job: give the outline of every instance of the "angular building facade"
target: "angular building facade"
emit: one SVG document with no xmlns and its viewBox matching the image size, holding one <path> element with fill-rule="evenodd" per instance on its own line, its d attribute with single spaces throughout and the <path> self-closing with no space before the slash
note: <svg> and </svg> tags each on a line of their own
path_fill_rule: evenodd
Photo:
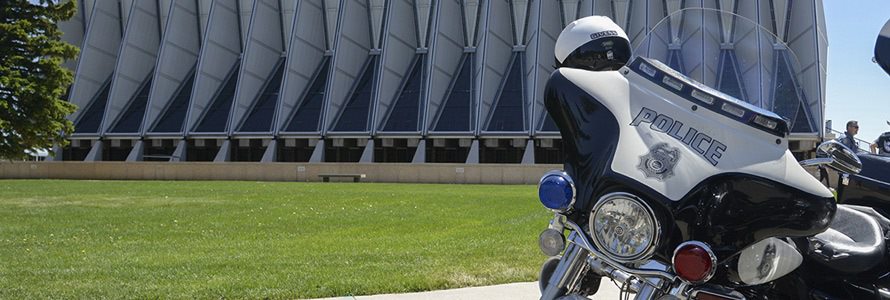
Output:
<svg viewBox="0 0 890 300">
<path fill-rule="evenodd" d="M 543 107 L 543 87 L 554 68 L 553 44 L 567 22 L 589 15 L 607 15 L 626 30 L 633 42 L 643 38 L 656 23 L 670 13 L 694 6 L 732 11 L 757 22 L 783 39 L 797 54 L 801 66 L 774 72 L 799 87 L 797 98 L 777 104 L 764 100 L 756 86 L 741 84 L 744 71 L 725 63 L 710 71 L 734 76 L 739 98 L 772 109 L 796 111 L 793 140 L 816 141 L 823 133 L 826 50 L 825 25 L 821 1 L 756 0 L 319 0 L 81 0 L 78 15 L 61 25 L 66 40 L 82 47 L 80 58 L 66 64 L 75 71 L 75 80 L 69 92 L 69 100 L 80 108 L 70 117 L 76 128 L 68 147 L 57 150 L 59 161 L 184 161 L 490 163 L 561 163 L 559 134 Z M 694 69 L 696 62 L 678 61 L 675 65 Z M 715 21 L 712 25 L 732 32 L 731 25 Z M 673 37 L 677 40 L 701 39 L 692 35 Z"/>
</svg>

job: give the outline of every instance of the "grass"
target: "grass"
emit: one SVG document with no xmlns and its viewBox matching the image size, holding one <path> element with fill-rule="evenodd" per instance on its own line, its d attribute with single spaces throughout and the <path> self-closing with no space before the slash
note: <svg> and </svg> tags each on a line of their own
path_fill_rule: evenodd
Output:
<svg viewBox="0 0 890 300">
<path fill-rule="evenodd" d="M 408 292 L 535 280 L 543 256 L 537 248 L 537 236 L 551 216 L 538 204 L 534 186 L 377 184 L 230 182 L 92 181 L 5 180 L 0 181 L 0 299 L 68 298 L 307 298 Z"/>
</svg>

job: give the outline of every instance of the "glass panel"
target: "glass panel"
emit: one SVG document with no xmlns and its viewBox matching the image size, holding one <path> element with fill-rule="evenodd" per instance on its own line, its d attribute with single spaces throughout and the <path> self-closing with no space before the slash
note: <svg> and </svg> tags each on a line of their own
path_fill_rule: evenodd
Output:
<svg viewBox="0 0 890 300">
<path fill-rule="evenodd" d="M 495 131 L 499 132 L 510 131 L 523 131 L 525 127 L 523 88 L 521 54 L 515 54 L 502 89 L 498 98 L 490 120 L 486 129 L 488 131 Z"/>
<path fill-rule="evenodd" d="M 791 127 L 791 132 L 795 132 L 806 133 L 814 132 L 813 127 L 810 123 L 804 105 L 800 105 L 798 111 L 796 119 L 793 124 L 792 129 Z"/>
<path fill-rule="evenodd" d="M 162 116 L 158 121 L 152 131 L 153 132 L 181 132 L 183 123 L 185 119 L 194 81 L 194 77 L 195 69 L 193 68 L 191 72 L 186 76 L 186 81 L 181 84 L 175 96 L 167 106 Z"/>
<path fill-rule="evenodd" d="M 195 131 L 198 132 L 225 132 L 226 126 L 234 97 L 237 84 L 237 71 L 240 65 L 240 60 L 238 60 L 228 75 L 224 85 L 220 89 L 215 98 L 210 108 L 205 113 L 199 125 Z"/>
<path fill-rule="evenodd" d="M 555 124 L 555 122 L 549 114 L 549 113 L 545 112 L 544 116 L 545 118 L 543 123 L 541 127 L 541 131 L 550 132 L 555 132 L 559 130 Z"/>
<path fill-rule="evenodd" d="M 474 56 L 471 54 L 467 54 L 457 76 L 454 80 L 438 119 L 434 131 L 449 132 L 463 132 L 470 131 L 472 95 L 473 89 L 473 79 L 472 64 Z"/>
<path fill-rule="evenodd" d="M 328 74 L 329 63 L 329 59 L 327 56 L 321 64 L 321 69 L 317 74 L 311 86 L 300 103 L 298 108 L 296 109 L 290 122 L 286 127 L 285 132 L 314 132 L 319 130 L 319 121 L 324 100 L 326 83 Z"/>
<path fill-rule="evenodd" d="M 734 54 L 731 50 L 722 50 L 720 66 L 720 72 L 718 84 L 718 90 L 736 98 L 747 102 L 748 101 L 742 88 L 742 82 L 738 79 L 740 78 Z M 754 103 L 753 104 L 758 105 L 758 103 Z"/>
<path fill-rule="evenodd" d="M 239 130 L 243 132 L 266 132 L 271 131 L 272 123 L 281 85 L 285 63 L 284 58 L 281 58 L 273 74 L 267 81 L 263 93 L 257 99 L 250 113 L 247 117 Z"/>
<path fill-rule="evenodd" d="M 422 83 L 423 73 L 422 68 L 425 64 L 424 55 L 419 55 L 415 60 L 414 66 L 395 104 L 392 109 L 384 127 L 383 131 L 395 131 L 400 132 L 419 131 L 418 123 L 420 102 L 422 97 Z"/>
<path fill-rule="evenodd" d="M 799 88 L 794 80 L 794 75 L 788 63 L 785 51 L 776 51 L 776 80 L 773 98 L 773 111 L 781 116 L 792 116 L 789 121 L 792 122 L 790 125 L 792 132 L 799 132 L 794 129 L 810 127 L 809 124 L 800 126 L 805 124 L 797 124 L 799 119 L 806 123 L 810 123 L 805 116 L 798 116 L 801 104 L 805 102 Z"/>
<path fill-rule="evenodd" d="M 364 72 L 354 90 L 353 93 L 342 112 L 333 131 L 359 132 L 368 130 L 368 126 L 369 110 L 374 88 L 374 76 L 377 65 L 377 56 L 375 55 L 370 57 L 366 65 Z"/>
<path fill-rule="evenodd" d="M 111 76 L 105 81 L 105 82 L 99 93 L 93 98 L 89 106 L 82 114 L 75 127 L 75 133 L 98 133 L 104 114 L 111 85 Z"/>
<path fill-rule="evenodd" d="M 670 50 L 669 56 L 668 59 L 668 66 L 673 69 L 676 70 L 682 74 L 687 74 L 684 67 L 683 66 L 682 58 L 681 54 L 682 54 L 680 50 Z"/>
<path fill-rule="evenodd" d="M 117 133 L 134 133 L 139 131 L 142 123 L 146 105 L 149 97 L 150 88 L 152 83 L 152 76 L 150 73 L 147 78 L 136 95 L 127 106 L 125 113 L 120 116 L 117 123 L 111 131 Z"/>
</svg>

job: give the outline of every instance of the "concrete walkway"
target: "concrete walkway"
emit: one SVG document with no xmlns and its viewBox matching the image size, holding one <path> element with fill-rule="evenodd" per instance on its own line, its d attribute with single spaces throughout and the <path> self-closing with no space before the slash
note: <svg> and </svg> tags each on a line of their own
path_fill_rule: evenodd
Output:
<svg viewBox="0 0 890 300">
<path fill-rule="evenodd" d="M 540 293 L 537 282 L 526 282 L 524 283 L 514 283 L 491 286 L 465 288 L 425 292 L 400 294 L 388 294 L 365 296 L 348 297 L 326 298 L 317 300 L 350 300 L 354 299 L 361 300 L 474 300 L 478 299 L 495 300 L 536 300 L 540 298 Z M 594 298 L 599 299 L 619 299 L 618 287 L 609 280 L 605 279 L 601 283 L 600 289 Z"/>
</svg>

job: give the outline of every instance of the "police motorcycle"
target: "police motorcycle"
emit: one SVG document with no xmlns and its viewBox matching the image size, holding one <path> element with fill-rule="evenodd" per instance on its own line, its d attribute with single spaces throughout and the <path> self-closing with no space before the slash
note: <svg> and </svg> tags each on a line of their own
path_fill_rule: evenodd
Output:
<svg viewBox="0 0 890 300">
<path fill-rule="evenodd" d="M 890 156 L 873 154 L 865 152 L 859 152 L 852 157 L 861 162 L 861 168 L 854 170 L 838 170 L 820 169 L 820 181 L 824 180 L 826 185 L 835 190 L 838 203 L 870 207 L 885 218 L 890 216 Z M 825 157 L 828 145 L 838 144 L 833 147 L 842 147 L 851 153 L 846 147 L 835 141 L 829 141 L 820 145 L 817 149 L 817 157 Z"/>
<path fill-rule="evenodd" d="M 876 155 L 866 152 L 858 152 L 855 157 L 861 161 L 862 167 L 858 172 L 846 172 L 834 170 L 829 177 L 828 170 L 822 168 L 820 174 L 821 179 L 825 179 L 827 185 L 836 190 L 838 203 L 858 205 L 872 207 L 883 216 L 890 217 L 890 155 L 886 154 Z M 874 61 L 890 76 L 890 20 L 883 27 L 876 42 L 874 54 Z M 817 148 L 817 155 L 822 157 L 827 156 L 828 146 L 824 144 Z M 829 140 L 828 144 L 837 143 Z"/>
<path fill-rule="evenodd" d="M 724 59 L 748 74 L 746 86 L 757 93 L 751 99 L 785 96 L 795 92 L 786 82 L 767 75 L 776 67 L 800 67 L 790 49 L 770 32 L 749 19 L 726 12 L 704 9 L 683 9 L 661 20 L 641 41 L 632 46 L 621 28 L 605 17 L 580 18 L 566 27 L 556 40 L 555 53 L 558 69 L 551 74 L 544 94 L 545 107 L 562 134 L 565 158 L 564 170 L 546 173 L 539 182 L 540 203 L 554 212 L 554 217 L 539 237 L 539 248 L 550 257 L 543 265 L 540 277 L 541 299 L 594 299 L 603 277 L 619 285 L 624 297 L 633 294 L 638 299 L 890 299 L 890 280 L 885 237 L 886 230 L 866 208 L 837 205 L 830 191 L 804 169 L 788 150 L 788 117 L 739 100 L 705 84 L 715 82 L 713 71 Z M 826 146 L 827 156 L 804 164 L 825 166 L 839 170 L 855 171 L 858 162 L 840 148 Z M 696 53 L 682 52 L 685 43 L 700 43 Z M 701 62 L 697 64 L 677 63 L 683 59 Z"/>
</svg>

